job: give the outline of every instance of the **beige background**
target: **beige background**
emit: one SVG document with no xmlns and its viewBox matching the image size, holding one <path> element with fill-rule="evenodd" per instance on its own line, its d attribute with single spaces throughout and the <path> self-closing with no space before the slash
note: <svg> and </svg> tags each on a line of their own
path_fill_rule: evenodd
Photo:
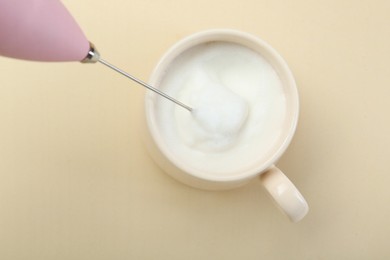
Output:
<svg viewBox="0 0 390 260">
<path fill-rule="evenodd" d="M 143 79 L 147 79 L 157 61 L 170 46 L 183 37 L 201 30 L 215 28 L 231 28 L 246 31 L 261 37 L 277 49 L 290 65 L 299 86 L 301 101 L 300 123 L 292 145 L 278 164 L 296 184 L 307 198 L 311 208 L 306 218 L 298 224 L 292 224 L 277 210 L 256 181 L 241 189 L 225 192 L 206 192 L 187 187 L 166 176 L 150 159 L 141 141 L 141 110 L 143 89 L 100 65 L 34 63 L 0 58 L 0 260 L 91 259 L 390 259 L 390 174 L 389 170 L 390 142 L 390 47 L 390 2 L 385 0 L 341 1 L 337 0 L 305 1 L 225 0 L 171 1 L 127 0 L 95 1 L 64 0 L 67 6 L 106 59 Z"/>
</svg>

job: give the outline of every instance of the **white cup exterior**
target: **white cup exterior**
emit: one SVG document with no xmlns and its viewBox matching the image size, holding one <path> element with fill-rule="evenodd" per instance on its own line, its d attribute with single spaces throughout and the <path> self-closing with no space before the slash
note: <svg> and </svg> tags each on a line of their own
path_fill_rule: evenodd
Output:
<svg viewBox="0 0 390 260">
<path fill-rule="evenodd" d="M 269 152 L 266 160 L 259 161 L 256 165 L 245 171 L 229 177 L 211 176 L 190 167 L 179 160 L 176 157 L 169 149 L 161 136 L 156 122 L 153 108 L 155 103 L 153 99 L 158 98 L 155 93 L 147 92 L 145 96 L 145 106 L 144 104 L 146 135 L 146 145 L 151 156 L 158 165 L 168 174 L 179 181 L 193 187 L 202 189 L 213 190 L 223 190 L 230 189 L 242 186 L 252 179 L 269 171 L 273 171 L 273 174 L 265 174 L 261 179 L 263 184 L 280 209 L 285 212 L 290 219 L 295 222 L 303 218 L 306 214 L 308 210 L 307 204 L 303 197 L 295 187 L 280 170 L 276 171 L 274 165 L 285 151 L 290 143 L 295 131 L 298 119 L 299 109 L 299 102 L 296 84 L 293 76 L 288 66 L 281 56 L 269 45 L 262 40 L 250 34 L 238 31 L 226 29 L 216 29 L 200 32 L 192 35 L 185 38 L 174 45 L 168 51 L 160 60 L 150 77 L 149 84 L 158 88 L 165 72 L 173 60 L 186 50 L 203 43 L 220 41 L 239 44 L 251 49 L 263 56 L 274 68 L 277 72 L 281 80 L 286 94 L 287 114 L 282 136 L 277 146 Z M 280 195 L 277 191 L 281 189 L 286 190 L 287 185 L 291 192 Z M 276 175 L 283 175 L 284 177 L 276 177 Z"/>
</svg>

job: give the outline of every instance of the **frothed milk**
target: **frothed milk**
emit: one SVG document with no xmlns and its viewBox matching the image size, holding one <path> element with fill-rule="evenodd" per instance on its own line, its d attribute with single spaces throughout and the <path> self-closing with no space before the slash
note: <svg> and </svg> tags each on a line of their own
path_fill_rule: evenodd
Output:
<svg viewBox="0 0 390 260">
<path fill-rule="evenodd" d="M 159 85 L 161 90 L 194 108 L 192 113 L 164 99 L 157 99 L 155 105 L 156 118 L 160 134 L 167 144 L 171 154 L 187 166 L 215 176 L 228 176 L 249 168 L 260 160 L 266 160 L 267 153 L 274 147 L 281 134 L 281 130 L 286 114 L 286 98 L 278 75 L 271 65 L 259 54 L 246 47 L 234 43 L 218 42 L 212 42 L 196 46 L 184 52 L 172 62 Z"/>
</svg>

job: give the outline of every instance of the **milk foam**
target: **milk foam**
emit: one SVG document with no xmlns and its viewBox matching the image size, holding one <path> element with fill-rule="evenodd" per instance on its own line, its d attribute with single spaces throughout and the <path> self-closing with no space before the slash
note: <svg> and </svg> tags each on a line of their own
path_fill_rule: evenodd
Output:
<svg viewBox="0 0 390 260">
<path fill-rule="evenodd" d="M 232 146 L 236 140 L 241 129 L 246 121 L 248 113 L 248 106 L 243 98 L 233 92 L 229 89 L 217 82 L 211 82 L 205 73 L 200 72 L 195 74 L 196 76 L 192 86 L 187 83 L 184 87 L 191 90 L 191 103 L 193 107 L 192 118 L 186 118 L 192 123 L 183 125 L 185 131 L 190 138 L 186 139 L 186 143 L 193 148 L 208 152 L 220 152 L 225 150 Z"/>
<path fill-rule="evenodd" d="M 279 77 L 270 64 L 262 56 L 247 48 L 236 44 L 216 42 L 197 46 L 181 54 L 171 65 L 160 84 L 160 88 L 168 94 L 193 107 L 192 113 L 165 100 L 159 98 L 156 102 L 156 118 L 162 136 L 175 156 L 187 165 L 211 174 L 228 175 L 238 170 L 248 167 L 257 160 L 262 159 L 275 143 L 280 135 L 280 130 L 284 120 L 286 107 L 285 98 Z"/>
</svg>

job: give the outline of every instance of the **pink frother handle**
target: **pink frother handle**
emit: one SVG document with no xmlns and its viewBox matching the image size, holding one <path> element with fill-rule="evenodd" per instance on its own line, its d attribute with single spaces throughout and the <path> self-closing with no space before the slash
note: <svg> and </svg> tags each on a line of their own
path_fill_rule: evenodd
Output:
<svg viewBox="0 0 390 260">
<path fill-rule="evenodd" d="M 0 0 L 0 55 L 21 59 L 37 61 L 81 61 L 87 56 L 89 49 L 89 42 L 76 22 L 64 6 L 59 0 Z"/>
<path fill-rule="evenodd" d="M 157 89 L 103 60 L 92 44 L 90 44 L 76 22 L 59 0 L 0 0 L 0 55 L 26 60 L 39 61 L 81 61 L 87 63 L 94 63 L 99 62 L 116 71 L 134 81 L 170 100 L 190 111 L 193 109 Z"/>
</svg>

